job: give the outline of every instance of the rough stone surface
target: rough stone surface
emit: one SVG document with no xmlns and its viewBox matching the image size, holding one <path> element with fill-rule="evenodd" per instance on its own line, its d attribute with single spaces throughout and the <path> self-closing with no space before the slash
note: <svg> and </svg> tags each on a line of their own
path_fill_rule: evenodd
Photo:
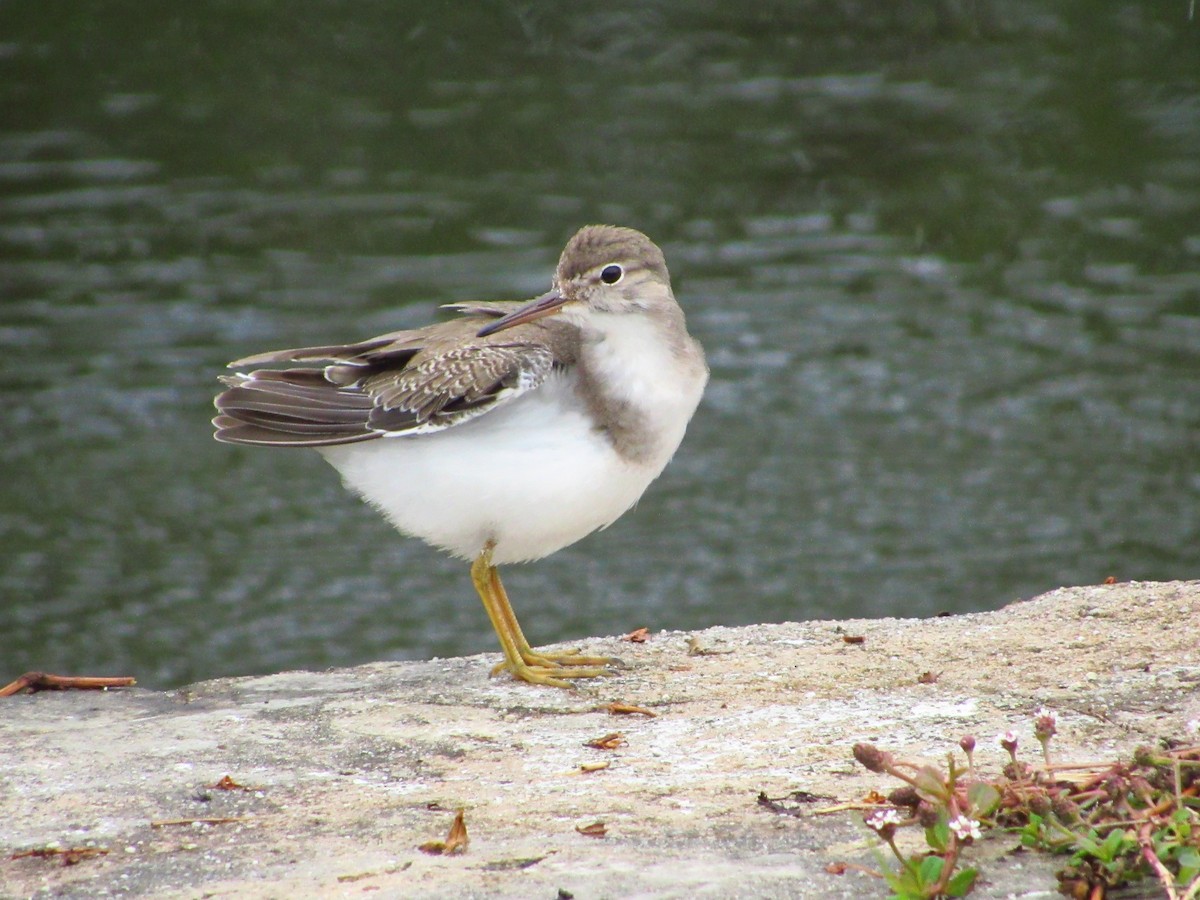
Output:
<svg viewBox="0 0 1200 900">
<path fill-rule="evenodd" d="M 496 656 L 363 666 L 356 669 L 203 682 L 175 691 L 45 692 L 0 700 L 0 896 L 307 897 L 555 897 L 560 889 L 577 897 L 883 897 L 882 883 L 858 872 L 827 874 L 832 861 L 877 864 L 859 811 L 819 814 L 816 809 L 897 785 L 854 764 L 850 747 L 864 739 L 906 757 L 942 761 L 964 732 L 978 735 L 977 763 L 994 772 L 1003 761 L 994 736 L 1011 728 L 1031 748 L 1033 712 L 1045 705 L 1058 713 L 1055 753 L 1063 761 L 1104 761 L 1166 736 L 1194 740 L 1200 717 L 1200 581 L 1064 588 L 995 612 L 934 619 L 795 623 L 652 635 L 644 645 L 608 639 L 585 642 L 589 651 L 619 655 L 629 664 L 622 674 L 574 693 L 486 677 Z M 1009 855 L 1016 839 L 999 834 L 969 850 L 986 878 L 973 897 L 1055 897 L 1054 860 L 1037 854 Z M 416 847 L 445 837 L 457 808 L 463 808 L 471 846 L 462 856 L 430 856 Z M 825 796 L 794 817 L 771 812 L 755 802 L 760 790 L 775 798 L 799 790 Z M 14 853 L 51 845 L 107 849 L 70 867 L 53 858 L 11 858 Z M 604 708 L 614 700 L 647 707 L 658 716 L 613 715 Z M 617 730 L 626 742 L 615 750 L 588 749 L 584 743 Z M 159 825 L 163 820 L 233 818 L 224 824 Z M 575 829 L 603 820 L 608 836 L 589 838 Z M 252 791 L 212 788 L 225 775 Z M 689 655 L 689 636 L 704 652 Z"/>
</svg>

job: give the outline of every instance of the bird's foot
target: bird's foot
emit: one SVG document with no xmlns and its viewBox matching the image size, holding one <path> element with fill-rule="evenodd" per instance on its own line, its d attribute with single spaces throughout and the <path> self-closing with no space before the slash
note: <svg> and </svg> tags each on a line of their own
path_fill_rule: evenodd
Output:
<svg viewBox="0 0 1200 900">
<path fill-rule="evenodd" d="M 613 675 L 612 667 L 624 666 L 620 659 L 605 657 L 584 656 L 577 650 L 554 653 L 542 653 L 526 647 L 516 649 L 521 659 L 520 663 L 501 662 L 490 671 L 493 677 L 503 672 L 509 672 L 514 678 L 531 683 L 568 688 L 575 687 L 568 679 L 578 679 L 604 677 Z"/>
<path fill-rule="evenodd" d="M 552 653 L 541 652 L 530 648 L 521 648 L 519 652 L 525 662 L 530 665 L 554 667 L 621 668 L 625 666 L 622 660 L 612 657 L 583 656 L 580 650 L 575 649 Z"/>
<path fill-rule="evenodd" d="M 575 649 L 552 653 L 537 651 L 528 646 L 519 646 L 514 649 L 525 665 L 550 669 L 600 669 L 602 675 L 611 675 L 614 668 L 625 668 L 625 663 L 619 658 L 609 657 L 584 656 L 580 651 Z M 508 661 L 496 665 L 491 672 L 492 676 L 509 669 Z M 561 677 L 597 677 L 593 675 L 563 673 Z"/>
<path fill-rule="evenodd" d="M 531 683 L 575 690 L 575 685 L 567 679 L 578 679 L 604 677 L 614 674 L 611 670 L 601 667 L 585 666 L 580 664 L 560 665 L 553 662 L 550 657 L 545 659 L 548 664 L 512 663 L 505 661 L 494 667 L 491 671 L 492 677 L 507 671 L 515 679 Z"/>
</svg>

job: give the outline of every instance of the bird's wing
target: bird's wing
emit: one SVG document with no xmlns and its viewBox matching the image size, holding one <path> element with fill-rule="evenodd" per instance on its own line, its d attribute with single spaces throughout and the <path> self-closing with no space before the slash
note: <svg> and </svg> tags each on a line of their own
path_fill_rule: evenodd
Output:
<svg viewBox="0 0 1200 900">
<path fill-rule="evenodd" d="M 462 327 L 472 317 L 481 328 L 487 318 L 503 314 L 518 304 L 463 305 L 459 308 L 468 317 L 417 330 L 391 333 L 359 343 L 275 351 L 238 360 L 231 367 L 284 363 L 328 361 L 328 366 L 258 370 L 221 378 L 230 387 L 216 397 L 216 438 L 222 442 L 282 446 L 323 446 L 361 441 L 387 435 L 425 434 L 449 428 L 488 412 L 541 385 L 555 366 L 573 362 L 572 336 L 555 323 L 532 322 L 483 339 L 474 336 L 475 329 Z"/>
</svg>

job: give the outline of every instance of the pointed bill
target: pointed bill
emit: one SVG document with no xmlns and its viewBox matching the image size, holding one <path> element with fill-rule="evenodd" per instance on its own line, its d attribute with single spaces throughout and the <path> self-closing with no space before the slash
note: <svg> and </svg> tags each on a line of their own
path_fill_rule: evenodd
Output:
<svg viewBox="0 0 1200 900">
<path fill-rule="evenodd" d="M 533 321 L 559 312 L 568 299 L 555 289 L 534 299 L 518 309 L 486 325 L 477 332 L 476 337 L 484 337 L 517 325 Z"/>
</svg>

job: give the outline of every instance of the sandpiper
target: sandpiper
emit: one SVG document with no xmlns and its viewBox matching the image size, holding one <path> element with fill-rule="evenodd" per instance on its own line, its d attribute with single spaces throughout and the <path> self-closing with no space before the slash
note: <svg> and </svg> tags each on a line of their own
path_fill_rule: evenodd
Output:
<svg viewBox="0 0 1200 900">
<path fill-rule="evenodd" d="M 549 292 L 526 303 L 503 301 L 449 304 L 457 318 L 418 329 L 389 333 L 357 343 L 273 351 L 236 360 L 230 368 L 293 363 L 327 363 L 322 365 L 255 370 L 221 378 L 228 388 L 216 398 L 216 439 L 235 444 L 314 448 L 339 471 L 346 485 L 380 510 L 400 531 L 472 562 L 471 576 L 500 642 L 505 659 L 493 670 L 533 683 L 571 688 L 571 680 L 609 674 L 610 658 L 535 652 L 524 637 L 495 566 L 542 558 L 615 521 L 635 503 L 672 457 L 700 400 L 708 375 L 702 347 L 686 330 L 684 313 L 674 298 L 663 253 L 647 236 L 629 228 L 595 225 L 580 229 L 564 247 Z"/>
</svg>

